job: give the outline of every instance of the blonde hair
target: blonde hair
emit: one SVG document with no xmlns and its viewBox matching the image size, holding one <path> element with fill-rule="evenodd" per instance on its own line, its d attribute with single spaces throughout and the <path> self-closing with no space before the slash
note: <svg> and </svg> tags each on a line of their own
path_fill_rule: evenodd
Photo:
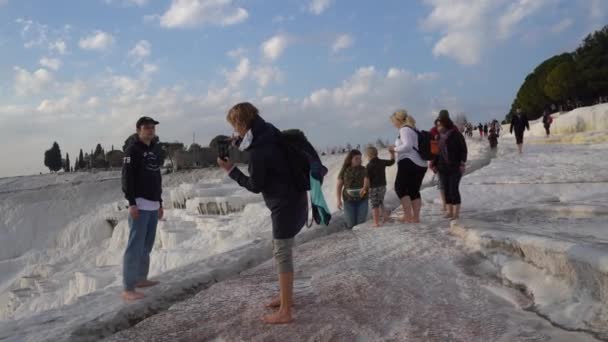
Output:
<svg viewBox="0 0 608 342">
<path fill-rule="evenodd" d="M 246 102 L 234 105 L 229 111 L 227 115 L 227 121 L 233 126 L 241 125 L 248 129 L 250 129 L 253 124 L 254 120 L 258 117 L 259 113 L 258 109 L 250 103 Z"/>
<path fill-rule="evenodd" d="M 368 157 L 374 158 L 378 156 L 378 151 L 376 147 L 372 146 L 368 146 L 366 149 L 366 153 Z"/>
<path fill-rule="evenodd" d="M 394 112 L 391 116 L 391 121 L 401 127 L 408 126 L 414 128 L 416 127 L 416 122 L 414 118 L 410 115 L 408 113 L 405 109 L 401 109 Z"/>
</svg>

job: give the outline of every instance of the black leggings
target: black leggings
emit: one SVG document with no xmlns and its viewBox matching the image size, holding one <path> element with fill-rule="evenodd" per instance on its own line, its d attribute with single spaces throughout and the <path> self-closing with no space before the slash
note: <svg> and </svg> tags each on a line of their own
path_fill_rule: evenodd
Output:
<svg viewBox="0 0 608 342">
<path fill-rule="evenodd" d="M 549 124 L 545 124 L 544 126 L 546 133 L 547 136 L 550 135 L 550 126 Z"/>
<path fill-rule="evenodd" d="M 454 173 L 444 173 L 439 177 L 443 184 L 443 190 L 445 194 L 446 204 L 453 205 L 457 205 L 461 204 L 461 198 L 459 190 L 459 186 L 461 178 L 462 178 L 462 174 L 458 172 Z"/>
<path fill-rule="evenodd" d="M 401 199 L 407 196 L 412 200 L 420 199 L 420 191 L 423 179 L 427 171 L 427 167 L 421 167 L 417 165 L 409 159 L 404 159 L 398 162 L 398 170 L 395 182 L 395 191 L 399 199 Z"/>
</svg>

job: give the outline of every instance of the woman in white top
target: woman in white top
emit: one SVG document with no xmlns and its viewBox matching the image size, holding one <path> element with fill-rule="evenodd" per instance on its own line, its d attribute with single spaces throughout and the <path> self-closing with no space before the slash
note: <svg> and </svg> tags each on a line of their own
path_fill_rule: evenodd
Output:
<svg viewBox="0 0 608 342">
<path fill-rule="evenodd" d="M 395 182 L 395 191 L 402 204 L 404 213 L 403 220 L 406 223 L 419 223 L 421 205 L 420 190 L 423 179 L 427 171 L 427 162 L 422 159 L 417 151 L 418 149 L 418 133 L 415 127 L 415 121 L 413 117 L 408 114 L 406 110 L 398 110 L 391 116 L 391 120 L 395 127 L 399 129 L 399 135 L 394 146 L 388 149 L 397 152 L 398 170 Z"/>
</svg>

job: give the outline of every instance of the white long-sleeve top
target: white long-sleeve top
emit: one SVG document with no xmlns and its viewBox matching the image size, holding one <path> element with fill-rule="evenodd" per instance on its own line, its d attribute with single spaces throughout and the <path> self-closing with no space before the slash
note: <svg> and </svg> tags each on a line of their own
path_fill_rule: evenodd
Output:
<svg viewBox="0 0 608 342">
<path fill-rule="evenodd" d="M 400 161 L 404 159 L 409 159 L 417 165 L 421 167 L 427 167 L 427 162 L 422 159 L 417 151 L 418 147 L 418 133 L 413 129 L 407 126 L 400 128 L 399 132 L 399 136 L 395 143 L 395 150 L 397 154 L 397 160 Z"/>
</svg>

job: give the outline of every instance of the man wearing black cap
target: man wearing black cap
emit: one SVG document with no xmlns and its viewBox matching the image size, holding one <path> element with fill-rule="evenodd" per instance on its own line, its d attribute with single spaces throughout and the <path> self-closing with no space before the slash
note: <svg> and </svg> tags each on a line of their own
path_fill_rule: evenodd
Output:
<svg viewBox="0 0 608 342">
<path fill-rule="evenodd" d="M 123 162 L 122 179 L 122 189 L 129 204 L 129 237 L 123 261 L 123 282 L 124 286 L 123 299 L 130 301 L 144 298 L 144 293 L 136 292 L 134 288 L 154 286 L 159 282 L 147 280 L 150 263 L 150 254 L 154 245 L 158 220 L 163 218 L 161 169 L 162 159 L 157 145 L 158 139 L 155 134 L 155 126 L 160 123 L 149 117 L 145 116 L 139 119 L 136 124 L 137 133 L 125 141 L 125 157 Z"/>
</svg>

